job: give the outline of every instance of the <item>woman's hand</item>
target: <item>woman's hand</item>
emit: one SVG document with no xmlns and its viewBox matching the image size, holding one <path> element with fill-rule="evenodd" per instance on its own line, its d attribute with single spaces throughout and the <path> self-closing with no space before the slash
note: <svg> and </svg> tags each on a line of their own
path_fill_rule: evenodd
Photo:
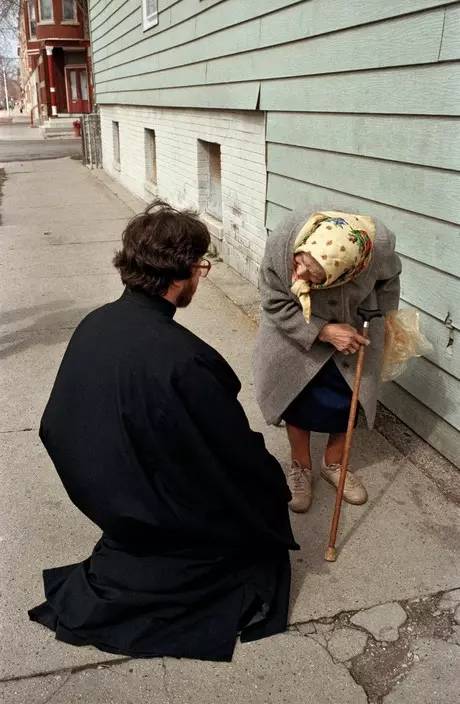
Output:
<svg viewBox="0 0 460 704">
<path fill-rule="evenodd" d="M 357 352 L 362 345 L 370 345 L 369 340 L 365 338 L 353 327 L 347 324 L 342 324 L 328 323 L 320 330 L 319 339 L 323 342 L 331 343 L 336 349 L 344 354 L 353 354 Z"/>
</svg>

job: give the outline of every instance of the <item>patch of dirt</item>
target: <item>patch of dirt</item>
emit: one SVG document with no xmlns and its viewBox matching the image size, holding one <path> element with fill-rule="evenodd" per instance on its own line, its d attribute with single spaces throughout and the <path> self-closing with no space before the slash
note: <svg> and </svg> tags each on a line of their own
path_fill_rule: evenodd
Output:
<svg viewBox="0 0 460 704">
<path fill-rule="evenodd" d="M 409 616 L 406 621 L 399 629 L 399 637 L 397 641 L 391 642 L 378 642 L 370 635 L 365 651 L 351 661 L 350 672 L 356 682 L 364 688 L 368 697 L 369 704 L 380 704 L 393 687 L 404 678 L 417 659 L 413 651 L 413 645 L 415 641 L 422 638 L 447 640 L 453 632 L 454 623 L 452 611 L 439 611 L 437 607 L 441 594 L 399 603 Z"/>
<path fill-rule="evenodd" d="M 447 641 L 455 631 L 454 610 L 439 610 L 438 605 L 445 591 L 434 595 L 398 602 L 407 614 L 407 620 L 399 629 L 399 637 L 397 641 L 386 642 L 377 640 L 363 628 L 352 624 L 350 620 L 356 611 L 341 613 L 332 618 L 321 618 L 307 623 L 310 629 L 304 629 L 305 637 L 318 638 L 318 633 L 324 637 L 320 640 L 326 648 L 328 641 L 336 629 L 349 628 L 365 632 L 368 637 L 367 644 L 363 652 L 346 663 L 351 675 L 357 684 L 363 688 L 367 696 L 369 704 L 382 704 L 384 698 L 394 686 L 405 678 L 413 665 L 417 662 L 418 657 L 414 650 L 416 641 L 422 639 L 436 639 Z M 297 629 L 302 633 L 302 624 L 296 624 Z"/>
</svg>

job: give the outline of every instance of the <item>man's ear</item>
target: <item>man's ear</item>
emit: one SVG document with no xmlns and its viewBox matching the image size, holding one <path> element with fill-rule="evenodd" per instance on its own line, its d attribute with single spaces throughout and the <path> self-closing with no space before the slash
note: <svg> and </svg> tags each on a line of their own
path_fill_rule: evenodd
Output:
<svg viewBox="0 0 460 704">
<path fill-rule="evenodd" d="M 170 285 L 170 290 L 176 291 L 176 292 L 182 288 L 183 280 L 173 280 Z"/>
<path fill-rule="evenodd" d="M 166 298 L 172 302 L 174 302 L 179 294 L 180 294 L 182 289 L 180 280 L 173 280 L 169 285 L 168 289 L 164 295 Z"/>
</svg>

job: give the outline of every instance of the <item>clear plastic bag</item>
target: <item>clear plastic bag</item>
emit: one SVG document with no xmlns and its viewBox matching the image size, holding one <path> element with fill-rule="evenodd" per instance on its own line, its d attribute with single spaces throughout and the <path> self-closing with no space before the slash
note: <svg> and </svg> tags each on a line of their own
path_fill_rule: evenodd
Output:
<svg viewBox="0 0 460 704">
<path fill-rule="evenodd" d="M 393 310 L 385 316 L 385 339 L 383 365 L 381 378 L 383 382 L 394 380 L 404 372 L 410 359 L 414 357 L 419 357 L 432 351 L 432 345 L 422 333 L 420 329 L 419 313 L 411 309 Z"/>
</svg>

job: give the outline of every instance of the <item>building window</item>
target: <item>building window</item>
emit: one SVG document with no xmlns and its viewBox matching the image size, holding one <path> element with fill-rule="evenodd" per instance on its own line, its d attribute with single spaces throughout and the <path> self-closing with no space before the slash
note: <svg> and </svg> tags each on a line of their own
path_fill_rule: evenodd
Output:
<svg viewBox="0 0 460 704">
<path fill-rule="evenodd" d="M 39 0 L 40 22 L 53 22 L 53 5 L 52 0 Z"/>
<path fill-rule="evenodd" d="M 156 137 L 154 129 L 144 129 L 145 141 L 145 178 L 147 187 L 156 187 L 157 181 L 157 168 L 156 145 Z"/>
<path fill-rule="evenodd" d="M 113 142 L 113 165 L 116 170 L 120 170 L 121 166 L 120 165 L 120 143 L 119 126 L 119 122 L 114 121 L 112 122 Z"/>
<path fill-rule="evenodd" d="M 217 220 L 222 221 L 222 198 L 221 175 L 221 149 L 220 144 L 198 140 L 198 173 L 200 209 Z"/>
<path fill-rule="evenodd" d="M 64 22 L 69 21 L 76 21 L 77 17 L 76 6 L 76 0 L 62 0 L 62 19 Z"/>
<path fill-rule="evenodd" d="M 143 14 L 143 23 L 144 31 L 149 29 L 154 26 L 158 24 L 158 0 L 142 0 Z"/>
<path fill-rule="evenodd" d="M 36 9 L 35 0 L 28 0 L 28 6 L 29 28 L 30 38 L 36 38 L 36 28 L 37 24 L 36 13 Z"/>
</svg>

